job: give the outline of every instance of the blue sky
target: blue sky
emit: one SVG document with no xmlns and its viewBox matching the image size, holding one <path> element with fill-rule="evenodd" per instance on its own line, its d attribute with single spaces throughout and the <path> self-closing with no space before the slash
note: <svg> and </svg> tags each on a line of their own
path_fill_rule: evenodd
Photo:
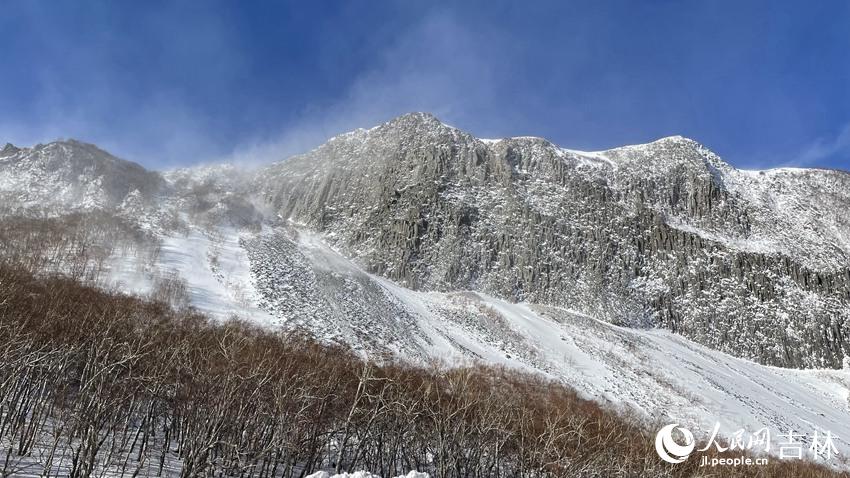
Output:
<svg viewBox="0 0 850 478">
<path fill-rule="evenodd" d="M 12 0 L 4 3 L 0 23 L 0 141 L 26 145 L 62 137 L 94 142 L 120 156 L 157 168 L 219 160 L 271 161 L 308 149 L 341 132 L 374 125 L 409 111 L 431 111 L 444 121 L 481 137 L 537 135 L 574 149 L 597 150 L 679 134 L 699 140 L 738 167 L 812 166 L 850 169 L 850 1 L 743 1 L 432 2 L 356 0 L 346 2 L 116 1 L 65 2 Z"/>
</svg>

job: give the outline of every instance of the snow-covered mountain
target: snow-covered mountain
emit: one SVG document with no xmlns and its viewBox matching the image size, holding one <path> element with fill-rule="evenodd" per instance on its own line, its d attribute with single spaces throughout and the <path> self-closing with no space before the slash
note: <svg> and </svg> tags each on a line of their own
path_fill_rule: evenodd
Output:
<svg viewBox="0 0 850 478">
<path fill-rule="evenodd" d="M 373 128 L 339 135 L 313 151 L 251 171 L 228 165 L 155 173 L 113 157 L 91 145 L 70 141 L 21 149 L 8 145 L 0 154 L 0 187 L 6 216 L 85 214 L 113 215 L 138 230 L 130 246 L 110 250 L 97 279 L 105 286 L 153 295 L 175 280 L 183 285 L 192 306 L 217 317 L 239 316 L 275 327 L 305 327 L 324 339 L 345 342 L 369 355 L 394 354 L 412 359 L 483 360 L 537 371 L 560 379 L 592 398 L 635 409 L 654 419 L 668 417 L 707 432 L 717 420 L 727 430 L 768 426 L 777 431 L 832 431 L 845 455 L 850 452 L 850 372 L 839 369 L 850 348 L 850 174 L 837 171 L 803 170 L 739 171 L 693 140 L 677 137 L 600 152 L 569 151 L 540 138 L 479 139 L 417 112 Z"/>
<path fill-rule="evenodd" d="M 29 209 L 40 212 L 64 213 L 75 210 L 98 209 L 113 209 L 133 203 L 149 202 L 157 195 L 162 194 L 166 184 L 159 173 L 149 171 L 137 164 L 117 158 L 93 145 L 73 140 L 37 145 L 31 148 L 20 148 L 8 143 L 0 152 L 0 199 L 6 207 Z"/>
<path fill-rule="evenodd" d="M 593 153 L 565 150 L 537 137 L 482 141 L 424 114 L 410 114 L 380 126 L 339 136 L 312 152 L 270 166 L 257 177 L 259 188 L 279 215 L 325 234 L 331 243 L 372 272 L 417 290 L 477 290 L 508 299 L 568 307 L 619 325 L 663 326 L 708 346 L 763 363 L 784 366 L 839 366 L 850 350 L 849 332 L 850 270 L 850 174 L 834 171 L 785 170 L 761 172 L 738 171 L 696 142 L 677 136 L 652 143 Z"/>
</svg>

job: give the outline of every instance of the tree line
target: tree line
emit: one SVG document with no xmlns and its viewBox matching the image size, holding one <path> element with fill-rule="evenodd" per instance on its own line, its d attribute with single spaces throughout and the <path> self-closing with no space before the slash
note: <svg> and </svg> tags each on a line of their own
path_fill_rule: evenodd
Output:
<svg viewBox="0 0 850 478">
<path fill-rule="evenodd" d="M 253 477 L 302 477 L 319 469 L 345 471 L 366 469 L 386 477 L 416 469 L 438 477 L 585 476 L 700 476 L 697 464 L 666 465 L 654 454 L 652 430 L 637 420 L 582 399 L 572 389 L 536 375 L 481 364 L 455 367 L 366 360 L 343 346 L 321 343 L 302 333 L 266 330 L 237 320 L 214 322 L 188 308 L 101 291 L 64 276 L 38 276 L 14 267 L 0 265 L 0 476 L 69 476 L 74 478 L 108 476 Z M 801 462 L 784 462 L 755 470 L 741 468 L 732 471 L 740 476 L 834 476 L 831 471 Z"/>
</svg>

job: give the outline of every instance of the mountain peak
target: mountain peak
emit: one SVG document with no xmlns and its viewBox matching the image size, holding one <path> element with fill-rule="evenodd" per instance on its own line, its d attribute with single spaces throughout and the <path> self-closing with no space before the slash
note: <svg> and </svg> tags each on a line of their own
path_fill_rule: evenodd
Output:
<svg viewBox="0 0 850 478">
<path fill-rule="evenodd" d="M 707 149 L 706 147 L 696 140 L 680 135 L 672 135 L 670 136 L 662 137 L 648 142 L 642 143 L 629 144 L 612 148 L 606 151 L 628 150 L 665 147 L 670 146 L 683 146 L 695 148 L 702 148 Z"/>
<path fill-rule="evenodd" d="M 670 135 L 672 136 L 668 136 L 660 138 L 655 142 L 670 141 L 676 142 L 678 141 L 687 140 L 691 140 L 681 135 Z"/>
<path fill-rule="evenodd" d="M 434 114 L 427 112 L 410 112 L 396 117 L 389 121 L 388 123 L 408 123 L 412 122 L 430 124 L 443 124 Z"/>
<path fill-rule="evenodd" d="M 2 150 L 0 150 L 0 155 L 6 156 L 10 156 L 15 154 L 21 150 L 17 147 L 11 143 L 6 143 Z"/>
<path fill-rule="evenodd" d="M 673 135 L 671 136 L 663 137 L 656 140 L 651 143 L 666 144 L 679 144 L 688 145 L 696 147 L 700 147 L 705 148 L 703 144 L 691 138 L 680 135 Z"/>
<path fill-rule="evenodd" d="M 452 131 L 461 132 L 461 131 L 443 122 L 434 115 L 426 112 L 412 112 L 397 117 L 379 126 L 378 129 L 385 128 L 383 129 L 421 132 Z"/>
<path fill-rule="evenodd" d="M 35 146 L 37 150 L 40 145 L 43 148 L 57 147 L 65 147 L 70 148 L 73 150 L 81 150 L 86 151 L 100 155 L 115 158 L 115 156 L 95 144 L 72 138 L 59 138 L 49 143 Z"/>
</svg>

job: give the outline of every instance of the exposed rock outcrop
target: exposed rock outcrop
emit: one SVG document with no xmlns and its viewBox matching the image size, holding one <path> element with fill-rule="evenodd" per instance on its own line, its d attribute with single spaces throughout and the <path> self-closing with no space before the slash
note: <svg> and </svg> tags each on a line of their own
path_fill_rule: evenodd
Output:
<svg viewBox="0 0 850 478">
<path fill-rule="evenodd" d="M 679 137 L 597 153 L 567 151 L 537 137 L 481 141 L 426 114 L 410 114 L 377 127 L 340 136 L 312 152 L 273 165 L 257 176 L 265 200 L 282 216 L 324 232 L 333 242 L 375 272 L 412 288 L 443 290 L 476 289 L 503 297 L 572 308 L 627 326 L 664 326 L 711 347 L 771 365 L 840 367 L 844 355 L 850 353 L 850 215 L 850 175 L 841 172 L 793 170 L 750 172 L 736 170 L 695 141 Z"/>
</svg>

